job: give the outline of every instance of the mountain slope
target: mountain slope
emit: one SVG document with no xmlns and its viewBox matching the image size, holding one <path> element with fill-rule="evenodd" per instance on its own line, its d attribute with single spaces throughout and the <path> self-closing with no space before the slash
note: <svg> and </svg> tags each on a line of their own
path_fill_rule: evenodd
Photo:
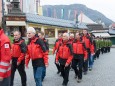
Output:
<svg viewBox="0 0 115 86">
<path fill-rule="evenodd" d="M 107 25 L 110 25 L 113 21 L 108 18 L 101 13 L 95 10 L 93 10 L 89 8 L 88 9 L 85 5 L 79 4 L 73 4 L 71 5 L 44 5 L 43 8 L 43 15 L 45 16 L 57 18 L 63 18 L 61 17 L 62 13 L 61 15 L 62 11 L 63 8 L 64 10 L 64 14 L 63 19 L 70 20 L 74 20 L 75 18 L 75 13 L 79 14 L 78 15 L 82 12 L 87 16 L 93 20 L 93 21 L 98 22 L 101 20 L 103 22 Z"/>
</svg>

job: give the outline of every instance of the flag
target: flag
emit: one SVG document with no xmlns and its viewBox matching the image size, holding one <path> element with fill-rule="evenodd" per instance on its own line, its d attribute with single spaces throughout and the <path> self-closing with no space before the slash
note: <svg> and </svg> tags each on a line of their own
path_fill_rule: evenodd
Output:
<svg viewBox="0 0 115 86">
<path fill-rule="evenodd" d="M 74 10 L 74 19 L 76 22 L 77 24 L 78 22 L 78 14 L 77 10 Z"/>
<path fill-rule="evenodd" d="M 55 7 L 54 10 L 54 18 L 57 18 L 57 13 Z"/>
<path fill-rule="evenodd" d="M 50 17 L 51 17 L 51 8 L 47 8 L 47 16 Z"/>
<path fill-rule="evenodd" d="M 38 0 L 36 0 L 36 11 L 38 14 Z"/>
<path fill-rule="evenodd" d="M 64 9 L 61 9 L 61 19 L 64 19 Z"/>
<path fill-rule="evenodd" d="M 71 14 L 71 10 L 68 10 L 68 19 L 70 19 Z"/>
<path fill-rule="evenodd" d="M 82 23 L 83 19 L 83 12 L 81 11 L 80 15 L 81 13 L 81 18 L 80 22 Z"/>
</svg>

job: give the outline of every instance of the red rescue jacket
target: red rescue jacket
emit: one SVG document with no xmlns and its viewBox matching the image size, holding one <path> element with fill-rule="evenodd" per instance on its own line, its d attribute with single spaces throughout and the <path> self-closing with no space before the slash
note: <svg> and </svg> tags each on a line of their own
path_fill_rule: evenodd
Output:
<svg viewBox="0 0 115 86">
<path fill-rule="evenodd" d="M 10 76 L 11 72 L 11 63 L 10 65 L 11 57 L 11 52 L 10 41 L 8 37 L 4 34 L 3 30 L 0 30 L 0 77 L 6 78 Z"/>
<path fill-rule="evenodd" d="M 57 50 L 59 46 L 62 42 L 62 39 L 57 39 L 54 46 L 52 54 L 53 53 L 54 54 L 56 50 Z"/>
<path fill-rule="evenodd" d="M 59 47 L 57 51 L 56 58 L 56 62 L 58 62 L 60 58 L 63 59 L 67 60 L 66 63 L 66 64 L 70 64 L 72 60 L 73 56 L 73 52 L 71 44 L 67 42 L 62 42 L 62 43 Z"/>
<path fill-rule="evenodd" d="M 23 60 L 24 60 L 26 51 L 22 52 L 24 51 L 21 51 L 21 47 L 22 49 L 21 44 L 25 41 L 23 39 L 19 39 L 19 41 L 17 42 L 14 41 L 13 45 L 12 43 L 12 56 L 13 58 L 17 58 L 19 63 Z M 27 47 L 25 46 L 22 47 L 25 48 Z M 25 49 L 25 50 L 26 50 L 27 49 Z"/>
<path fill-rule="evenodd" d="M 46 47 L 45 49 L 44 51 L 42 47 L 45 47 L 45 45 L 43 45 L 43 46 L 37 43 L 36 43 L 38 39 L 41 41 L 44 41 L 41 39 L 37 38 L 39 37 L 34 37 L 33 40 L 32 38 L 30 42 L 27 46 L 27 51 L 26 62 L 25 60 L 27 66 L 31 57 L 32 60 L 41 59 L 42 57 L 44 61 L 44 65 L 45 63 L 47 66 L 48 62 L 48 52 L 46 51 Z"/>
<path fill-rule="evenodd" d="M 94 51 L 92 45 L 92 41 L 89 36 L 84 36 L 83 35 L 82 40 L 85 44 L 87 49 L 90 49 L 90 51 L 93 55 L 94 53 Z"/>
<path fill-rule="evenodd" d="M 73 45 L 73 53 L 76 54 L 83 54 L 85 59 L 87 59 L 87 54 L 88 56 L 87 51 L 85 47 L 85 44 L 79 40 L 78 40 L 74 42 L 73 43 L 72 47 Z"/>
</svg>

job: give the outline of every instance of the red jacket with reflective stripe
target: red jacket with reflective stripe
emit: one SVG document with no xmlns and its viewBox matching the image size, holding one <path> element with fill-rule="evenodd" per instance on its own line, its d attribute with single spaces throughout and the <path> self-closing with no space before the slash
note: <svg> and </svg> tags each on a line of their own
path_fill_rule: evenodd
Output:
<svg viewBox="0 0 115 86">
<path fill-rule="evenodd" d="M 44 64 L 46 64 L 47 66 L 48 62 L 48 52 L 46 51 L 46 47 L 44 51 L 42 48 L 44 46 L 45 48 L 45 45 L 42 46 L 36 43 L 36 42 L 38 39 L 42 41 L 44 40 L 38 38 L 37 36 L 36 38 L 32 39 L 30 43 L 28 44 L 27 49 L 26 63 L 27 66 L 31 57 L 32 60 L 40 59 L 38 58 L 43 58 L 44 62 Z M 44 43 L 44 42 L 43 41 L 43 43 Z"/>
<path fill-rule="evenodd" d="M 10 45 L 10 41 L 8 37 L 4 34 L 3 30 L 0 30 L 0 77 L 6 78 L 10 76 L 11 70 L 11 63 L 10 65 L 11 58 L 11 54 L 10 47 L 11 49 Z"/>
<path fill-rule="evenodd" d="M 90 49 L 90 51 L 93 55 L 94 51 L 92 45 L 91 41 L 92 43 L 92 41 L 89 36 L 89 39 L 87 36 L 83 36 L 82 39 L 83 43 L 84 42 L 86 46 L 86 48 Z"/>
<path fill-rule="evenodd" d="M 75 41 L 75 43 L 74 41 L 72 47 L 73 45 L 73 53 L 76 54 L 83 54 L 85 59 L 87 59 L 87 50 L 85 48 L 85 44 L 83 42 L 79 41 Z"/>
<path fill-rule="evenodd" d="M 20 46 L 22 42 L 23 42 L 25 41 L 21 39 L 17 42 L 14 42 L 12 45 L 12 56 L 13 58 L 17 58 L 19 63 L 23 60 L 24 60 L 25 55 L 26 54 L 21 51 L 21 46 Z"/>
<path fill-rule="evenodd" d="M 57 50 L 59 46 L 62 42 L 62 39 L 57 39 L 54 46 L 52 54 L 53 53 L 54 54 L 56 50 Z"/>
<path fill-rule="evenodd" d="M 67 43 L 69 42 L 64 42 L 59 46 L 56 56 L 56 62 L 58 62 L 59 58 L 66 59 L 67 60 L 66 64 L 70 64 L 73 58 L 73 54 L 72 45 L 70 44 Z M 69 45 L 71 45 L 71 50 L 69 46 Z"/>
</svg>

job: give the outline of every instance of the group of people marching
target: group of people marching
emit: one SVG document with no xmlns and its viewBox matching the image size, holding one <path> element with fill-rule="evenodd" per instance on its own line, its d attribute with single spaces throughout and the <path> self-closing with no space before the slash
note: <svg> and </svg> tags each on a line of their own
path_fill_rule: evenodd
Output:
<svg viewBox="0 0 115 86">
<path fill-rule="evenodd" d="M 25 70 L 25 65 L 27 69 L 28 67 L 28 65 L 31 58 L 33 68 L 33 72 L 36 85 L 37 86 L 42 86 L 42 82 L 44 79 L 46 75 L 46 67 L 48 67 L 48 60 L 49 46 L 48 42 L 45 38 L 45 34 L 42 32 L 41 31 L 36 34 L 36 32 L 34 28 L 32 27 L 27 28 L 27 32 L 28 42 L 26 46 L 25 40 L 21 37 L 21 33 L 18 31 L 14 31 L 13 33 L 14 39 L 12 44 L 11 44 L 9 39 L 4 33 L 2 27 L 0 27 L 0 86 L 14 86 L 13 81 L 14 83 L 14 76 L 17 69 L 21 77 L 21 80 L 22 86 L 27 86 L 27 78 Z M 91 35 L 86 31 L 88 30 L 83 30 L 83 33 L 76 32 L 75 37 L 74 34 L 63 33 L 59 33 L 58 39 L 56 41 L 53 50 L 53 54 L 56 54 L 55 61 L 56 66 L 58 70 L 57 72 L 58 74 L 61 73 L 62 78 L 63 76 L 63 80 L 62 84 L 63 86 L 67 86 L 69 79 L 69 73 L 70 69 L 73 69 L 75 73 L 75 78 L 79 79 L 76 81 L 81 82 L 82 80 L 82 73 L 84 72 L 85 76 L 87 73 L 89 67 L 89 70 L 92 70 L 94 59 L 99 58 L 100 51 L 103 53 L 110 52 L 111 42 L 110 40 L 106 40 L 100 39 L 97 37 L 96 39 Z"/>
<path fill-rule="evenodd" d="M 90 72 L 91 71 L 93 66 L 94 60 L 94 59 L 99 58 L 99 56 L 100 52 L 105 53 L 110 52 L 110 48 L 112 45 L 111 41 L 109 39 L 105 39 L 101 38 L 101 40 L 99 37 L 95 37 L 94 35 L 88 33 L 87 30 L 84 29 L 82 32 L 83 33 L 76 32 L 75 35 L 75 37 L 73 33 L 67 34 L 69 33 L 65 33 L 61 34 L 61 32 L 58 36 L 58 38 L 55 43 L 53 50 L 53 55 L 54 53 L 56 54 L 55 61 L 56 66 L 58 71 L 57 70 L 57 74 L 61 73 L 62 78 L 63 76 L 63 80 L 62 84 L 63 86 L 67 86 L 69 79 L 69 73 L 70 69 L 73 69 L 75 73 L 75 80 L 76 78 L 78 83 L 80 83 L 82 80 L 82 74 L 86 75 L 88 71 L 88 68 Z"/>
<path fill-rule="evenodd" d="M 14 31 L 13 33 L 14 39 L 12 45 L 10 42 L 9 38 L 5 35 L 3 30 L 1 26 L 0 29 L 0 86 L 14 86 L 13 81 L 14 83 L 14 76 L 17 69 L 21 77 L 21 80 L 22 86 L 27 86 L 27 78 L 25 70 L 25 65 L 27 69 L 30 59 L 32 60 L 33 71 L 34 77 L 36 84 L 36 86 L 42 86 L 42 81 L 44 80 L 46 72 L 46 67 L 48 67 L 48 58 L 49 46 L 47 41 L 44 37 L 44 33 L 42 32 L 36 33 L 35 29 L 33 27 L 29 27 L 27 30 L 28 43 L 27 46 L 24 40 L 21 36 L 21 33 L 18 31 Z"/>
</svg>

